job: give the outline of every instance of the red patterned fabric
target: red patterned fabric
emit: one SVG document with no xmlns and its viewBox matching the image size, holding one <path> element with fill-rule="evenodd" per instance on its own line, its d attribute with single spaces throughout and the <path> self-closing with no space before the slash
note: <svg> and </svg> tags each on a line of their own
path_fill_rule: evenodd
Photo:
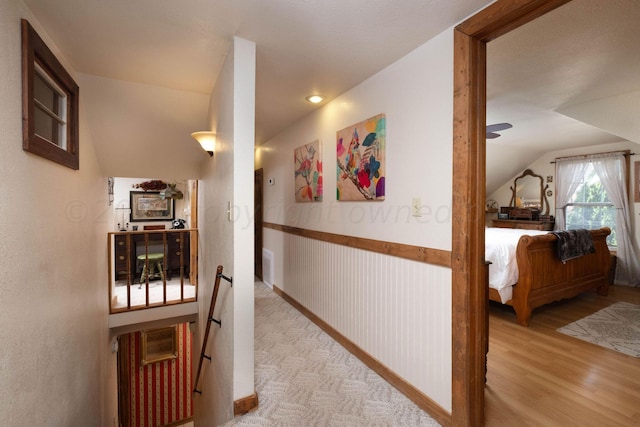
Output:
<svg viewBox="0 0 640 427">
<path fill-rule="evenodd" d="M 188 323 L 178 325 L 178 358 L 150 364 L 143 367 L 141 360 L 141 332 L 130 333 L 129 361 L 130 405 L 131 427 L 156 427 L 189 418 L 193 416 L 192 396 L 192 374 L 191 370 L 192 350 L 192 338 Z"/>
</svg>

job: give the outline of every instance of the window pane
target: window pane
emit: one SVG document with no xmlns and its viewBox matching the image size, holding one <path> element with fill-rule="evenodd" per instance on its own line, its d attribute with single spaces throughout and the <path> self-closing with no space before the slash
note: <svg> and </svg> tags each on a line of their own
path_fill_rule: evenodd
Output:
<svg viewBox="0 0 640 427">
<path fill-rule="evenodd" d="M 600 182 L 600 180 L 593 167 L 592 164 L 589 164 L 583 180 L 571 199 L 571 203 L 611 203 L 611 201 Z"/>
<path fill-rule="evenodd" d="M 54 143 L 54 120 L 46 113 L 40 109 L 36 105 L 35 112 L 35 133 L 39 136 L 49 141 Z"/>
<path fill-rule="evenodd" d="M 36 66 L 34 76 L 34 97 L 36 101 L 34 105 L 35 109 L 34 126 L 36 135 L 41 137 L 61 148 L 66 150 L 66 95 L 57 86 L 41 67 Z"/>
<path fill-rule="evenodd" d="M 58 94 L 45 82 L 40 74 L 36 72 L 34 78 L 34 94 L 35 98 L 39 101 L 46 107 L 53 112 L 57 114 L 59 105 L 58 100 Z"/>
<path fill-rule="evenodd" d="M 601 206 L 587 206 L 575 205 L 566 207 L 566 230 L 579 229 L 598 229 L 604 227 L 608 227 L 612 230 L 611 234 L 607 237 L 607 244 L 610 246 L 617 246 L 615 227 L 615 219 L 616 211 L 615 207 L 611 205 Z"/>
<path fill-rule="evenodd" d="M 35 134 L 43 138 L 57 146 L 63 149 L 66 149 L 66 127 L 55 120 L 48 114 L 42 110 L 36 105 L 34 110 L 35 116 L 34 124 L 35 126 Z"/>
</svg>

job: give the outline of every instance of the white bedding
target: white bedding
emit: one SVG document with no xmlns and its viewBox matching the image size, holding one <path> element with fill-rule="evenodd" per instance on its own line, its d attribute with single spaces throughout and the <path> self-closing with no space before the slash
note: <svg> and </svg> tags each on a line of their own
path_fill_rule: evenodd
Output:
<svg viewBox="0 0 640 427">
<path fill-rule="evenodd" d="M 512 297 L 512 287 L 518 280 L 519 273 L 516 258 L 517 243 L 522 235 L 534 235 L 547 234 L 549 231 L 526 230 L 503 228 L 499 228 L 485 227 L 485 260 L 491 262 L 489 269 L 489 286 L 497 290 L 503 303 L 509 301 Z"/>
</svg>

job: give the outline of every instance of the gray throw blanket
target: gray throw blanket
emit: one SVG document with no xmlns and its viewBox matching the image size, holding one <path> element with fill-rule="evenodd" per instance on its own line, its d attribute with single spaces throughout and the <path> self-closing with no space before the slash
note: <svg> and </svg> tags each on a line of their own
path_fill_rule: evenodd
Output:
<svg viewBox="0 0 640 427">
<path fill-rule="evenodd" d="M 595 253 L 595 249 L 592 236 L 589 230 L 583 229 L 576 229 L 578 230 L 556 231 L 552 232 L 557 236 L 557 251 L 560 259 L 564 264 L 567 261 L 581 256 Z"/>
</svg>

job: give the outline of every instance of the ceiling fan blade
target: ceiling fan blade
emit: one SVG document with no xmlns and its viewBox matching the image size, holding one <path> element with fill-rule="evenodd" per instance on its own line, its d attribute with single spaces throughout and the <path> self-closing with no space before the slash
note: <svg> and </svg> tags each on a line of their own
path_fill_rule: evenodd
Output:
<svg viewBox="0 0 640 427">
<path fill-rule="evenodd" d="M 501 135 L 496 133 L 491 132 L 487 132 L 486 135 L 486 139 L 494 139 L 499 137 Z"/>
<path fill-rule="evenodd" d="M 487 133 L 491 133 L 500 131 L 512 128 L 513 126 L 509 123 L 496 123 L 498 124 L 487 125 L 486 128 Z"/>
</svg>

